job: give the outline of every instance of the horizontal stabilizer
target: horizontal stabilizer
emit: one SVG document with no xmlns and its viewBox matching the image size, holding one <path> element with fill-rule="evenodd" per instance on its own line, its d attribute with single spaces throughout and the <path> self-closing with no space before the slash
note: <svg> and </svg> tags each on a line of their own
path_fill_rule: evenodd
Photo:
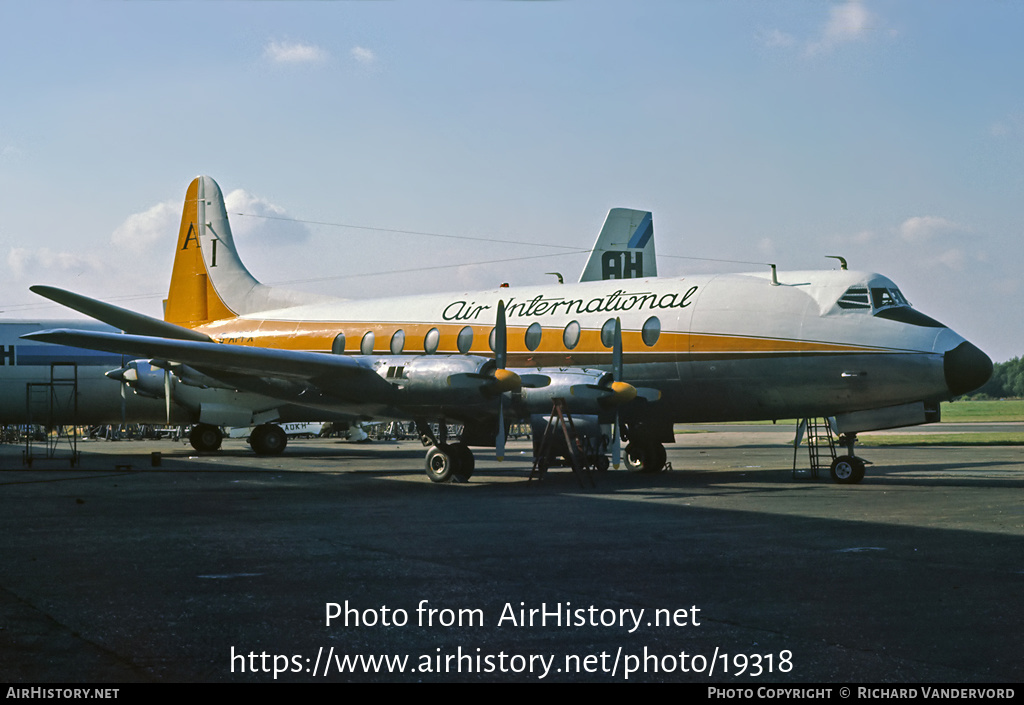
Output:
<svg viewBox="0 0 1024 705">
<path fill-rule="evenodd" d="M 71 292 L 50 286 L 35 285 L 29 288 L 32 292 L 112 326 L 129 334 L 184 340 L 213 342 L 210 337 L 202 333 Z"/>
</svg>

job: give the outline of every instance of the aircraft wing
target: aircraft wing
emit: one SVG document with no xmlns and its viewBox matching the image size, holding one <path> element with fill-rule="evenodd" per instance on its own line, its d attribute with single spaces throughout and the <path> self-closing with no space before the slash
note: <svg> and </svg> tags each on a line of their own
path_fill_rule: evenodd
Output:
<svg viewBox="0 0 1024 705">
<path fill-rule="evenodd" d="M 68 329 L 53 329 L 29 334 L 21 337 L 38 341 L 117 353 L 138 357 L 154 358 L 184 363 L 214 377 L 257 382 L 262 378 L 272 378 L 286 382 L 310 383 L 319 388 L 337 393 L 365 395 L 369 398 L 388 400 L 395 389 L 371 368 L 350 357 L 323 353 L 284 350 L 230 345 L 220 343 Z"/>
<path fill-rule="evenodd" d="M 144 336 L 155 336 L 163 338 L 212 342 L 211 338 L 203 333 L 141 314 L 75 293 L 54 287 L 39 285 L 29 287 L 35 293 L 128 333 Z"/>
</svg>

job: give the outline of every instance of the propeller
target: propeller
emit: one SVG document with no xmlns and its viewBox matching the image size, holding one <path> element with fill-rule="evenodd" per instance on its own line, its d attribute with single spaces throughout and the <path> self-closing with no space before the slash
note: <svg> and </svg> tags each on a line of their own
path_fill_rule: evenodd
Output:
<svg viewBox="0 0 1024 705">
<path fill-rule="evenodd" d="M 518 381 L 518 376 L 507 370 L 507 332 L 505 306 L 503 301 L 499 300 L 497 309 L 495 333 L 495 359 L 496 363 L 495 378 L 503 386 L 513 381 L 511 377 Z M 503 399 L 503 393 L 498 393 L 498 425 L 495 442 L 496 452 L 496 459 L 503 462 L 506 441 L 504 424 Z"/>
<path fill-rule="evenodd" d="M 163 378 L 163 394 L 165 402 L 166 421 L 166 425 L 170 426 L 173 400 L 173 391 L 172 368 L 176 363 L 160 359 L 152 359 L 148 361 L 151 366 L 163 369 L 164 373 Z"/>
<path fill-rule="evenodd" d="M 615 321 L 614 332 L 612 363 L 613 380 L 612 387 L 616 394 L 622 393 L 621 386 L 627 384 L 622 382 L 623 372 L 623 356 L 621 322 L 618 316 Z M 621 462 L 621 440 L 619 410 L 618 403 L 615 408 L 612 442 L 612 461 L 614 469 L 618 469 Z M 636 395 L 636 390 L 631 385 L 627 385 L 632 391 L 632 396 Z"/>
<path fill-rule="evenodd" d="M 170 426 L 171 422 L 172 390 L 171 373 L 169 369 L 165 368 L 164 371 L 164 392 L 166 416 L 166 425 Z"/>
</svg>

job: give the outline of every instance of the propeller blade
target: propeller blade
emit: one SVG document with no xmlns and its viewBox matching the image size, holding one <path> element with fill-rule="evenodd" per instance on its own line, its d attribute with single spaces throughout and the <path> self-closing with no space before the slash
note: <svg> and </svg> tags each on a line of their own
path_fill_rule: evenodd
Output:
<svg viewBox="0 0 1024 705">
<path fill-rule="evenodd" d="M 636 394 L 636 389 L 629 385 L 632 395 L 620 386 L 626 384 L 622 381 L 623 371 L 623 354 L 621 320 L 617 316 L 614 328 L 613 355 L 612 365 L 613 371 L 613 388 L 617 395 L 627 395 L 630 401 Z M 617 405 L 613 422 L 612 457 L 613 468 L 617 470 L 621 462 L 621 444 L 620 423 L 618 406 Z"/>
<path fill-rule="evenodd" d="M 505 448 L 505 437 L 503 403 L 502 395 L 505 391 L 522 387 L 519 376 L 507 370 L 507 334 L 505 304 L 503 300 L 499 300 L 496 315 L 495 338 L 495 357 L 496 365 L 495 376 L 498 392 L 498 425 L 495 442 L 497 461 L 503 461 Z"/>
<path fill-rule="evenodd" d="M 507 335 L 505 305 L 503 301 L 499 300 L 497 308 L 497 317 L 495 331 L 495 357 L 498 369 L 505 369 L 507 365 Z"/>
<path fill-rule="evenodd" d="M 621 436 L 619 426 L 618 411 L 616 414 L 613 426 L 612 446 L 611 451 L 613 468 L 617 470 L 620 466 L 621 462 Z"/>
<path fill-rule="evenodd" d="M 165 369 L 164 372 L 164 391 L 166 415 L 166 425 L 170 426 L 171 422 L 172 389 L 172 385 L 169 370 Z"/>
<path fill-rule="evenodd" d="M 613 335 L 613 352 L 612 365 L 613 379 L 617 382 L 622 381 L 623 373 L 623 357 L 622 338 L 621 323 L 619 318 L 616 317 Z"/>
<path fill-rule="evenodd" d="M 503 405 L 499 397 L 498 426 L 496 437 L 496 458 L 499 462 L 503 461 L 505 448 L 505 435 L 504 422 Z"/>
</svg>

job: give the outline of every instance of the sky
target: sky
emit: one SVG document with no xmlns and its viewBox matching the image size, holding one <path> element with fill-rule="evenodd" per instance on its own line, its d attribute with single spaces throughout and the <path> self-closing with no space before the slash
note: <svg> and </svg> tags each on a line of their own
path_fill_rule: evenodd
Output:
<svg viewBox="0 0 1024 705">
<path fill-rule="evenodd" d="M 68 312 L 28 292 L 31 284 L 50 284 L 160 316 L 186 187 L 199 173 L 213 177 L 224 191 L 240 256 L 260 281 L 351 298 L 552 283 L 551 270 L 575 281 L 610 207 L 652 210 L 661 276 L 715 272 L 833 268 L 826 255 L 843 255 L 853 268 L 891 277 L 915 307 L 955 329 L 1000 362 L 1024 354 L 1024 90 L 1024 4 L 1007 0 L 671 1 L 251 2 L 100 2 L 0 3 L 0 317 L 59 318 Z"/>
</svg>

